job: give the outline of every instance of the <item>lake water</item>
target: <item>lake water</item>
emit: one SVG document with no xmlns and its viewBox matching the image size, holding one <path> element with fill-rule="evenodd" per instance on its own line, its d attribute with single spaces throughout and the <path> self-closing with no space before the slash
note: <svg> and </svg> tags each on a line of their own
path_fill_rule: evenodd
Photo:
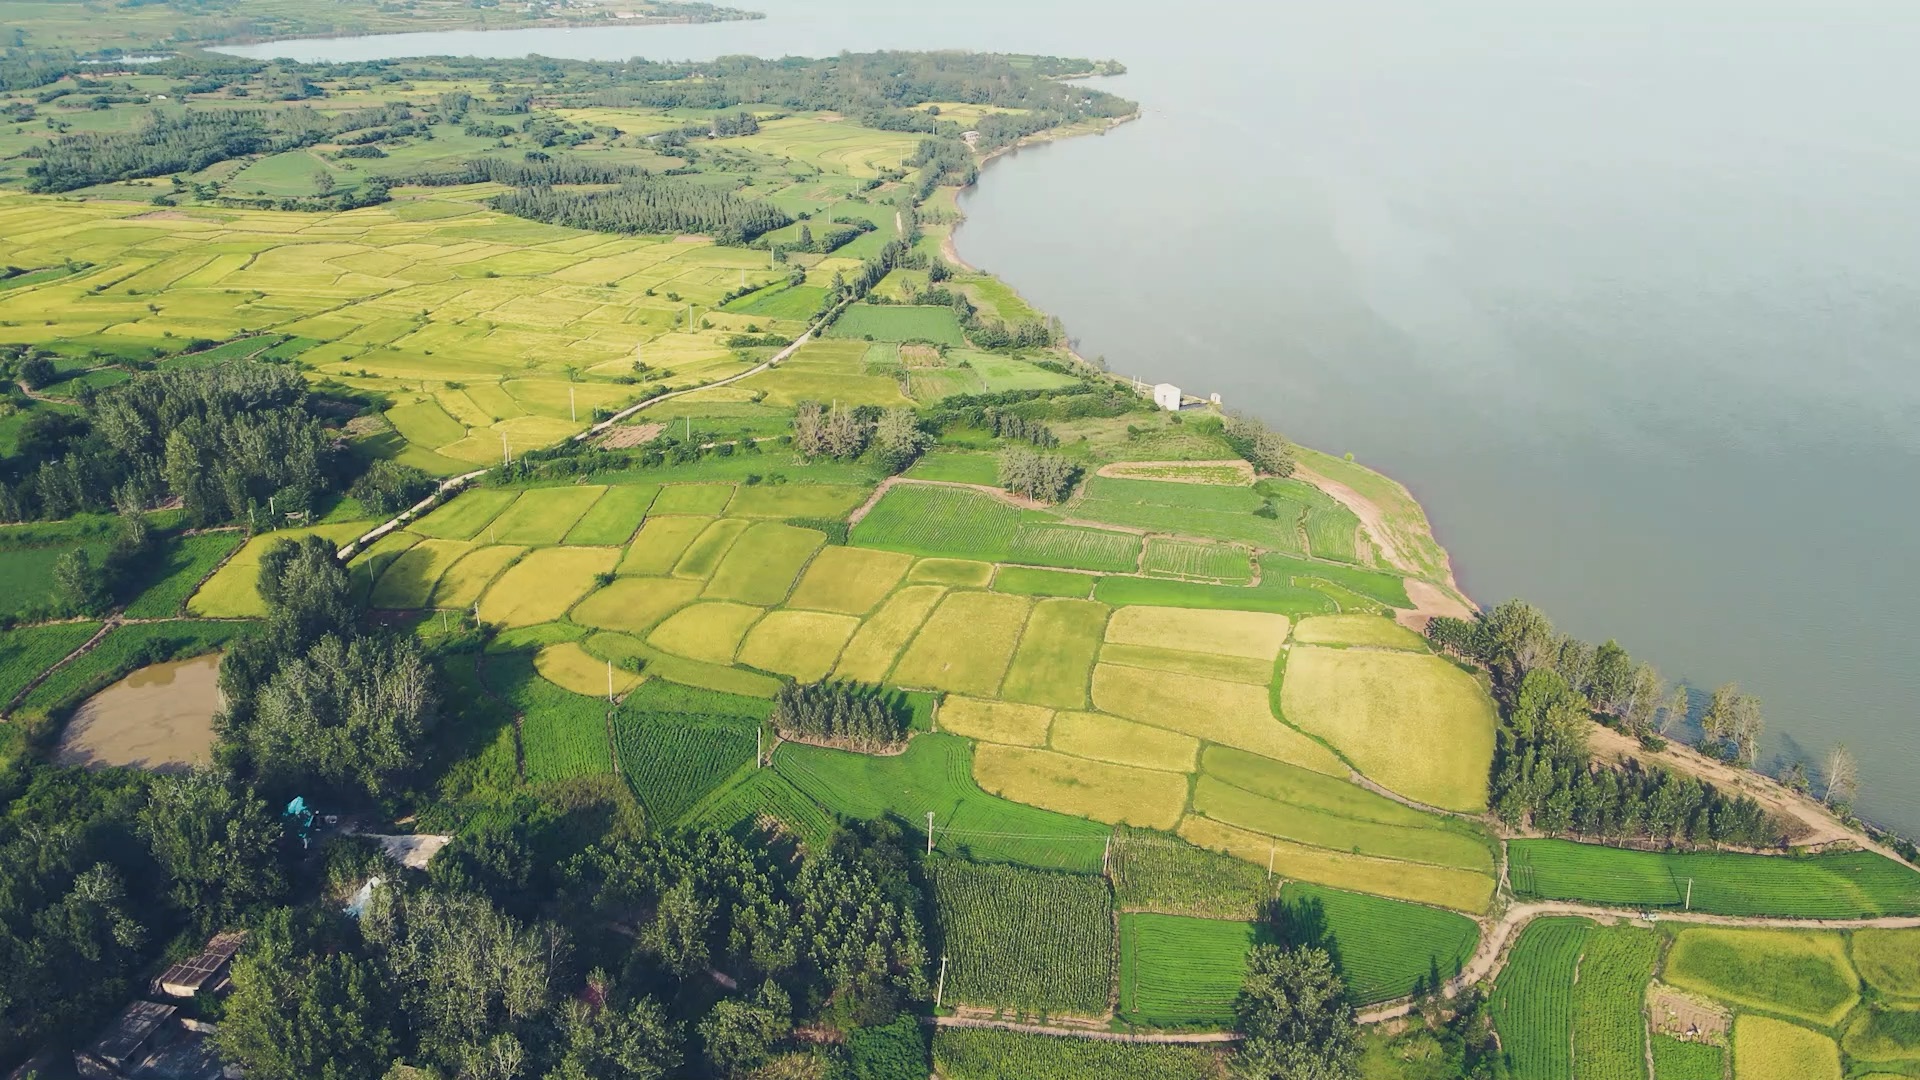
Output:
<svg viewBox="0 0 1920 1080">
<path fill-rule="evenodd" d="M 967 206 L 958 250 L 1063 318 L 1083 353 L 1266 416 L 1302 442 L 1371 464 L 1406 482 L 1424 502 L 1468 592 L 1483 603 L 1524 595 L 1581 637 L 1608 638 L 1701 687 L 1735 679 L 1767 704 L 1770 754 L 1817 754 L 1843 740 L 1860 756 L 1868 814 L 1920 832 L 1920 673 L 1909 627 L 1920 588 L 1920 240 L 1920 132 L 1904 115 L 1920 87 L 1920 20 L 1899 0 L 1669 4 L 1640 0 L 1360 0 L 1284 4 L 978 0 L 934 6 L 862 0 L 755 0 L 765 22 L 598 30 L 530 30 L 288 42 L 233 51 L 326 60 L 434 54 L 691 59 L 730 53 L 813 55 L 878 48 L 974 48 L 1117 57 L 1132 71 L 1106 85 L 1145 104 L 1145 118 L 1104 136 L 1039 147 L 995 162 Z"/>
<path fill-rule="evenodd" d="M 138 670 L 83 702 L 65 726 L 55 760 L 62 765 L 129 766 L 158 771 L 175 771 L 210 762 L 214 736 L 213 718 L 223 703 L 217 680 L 220 657 L 217 653 L 186 660 L 152 665 Z"/>
</svg>

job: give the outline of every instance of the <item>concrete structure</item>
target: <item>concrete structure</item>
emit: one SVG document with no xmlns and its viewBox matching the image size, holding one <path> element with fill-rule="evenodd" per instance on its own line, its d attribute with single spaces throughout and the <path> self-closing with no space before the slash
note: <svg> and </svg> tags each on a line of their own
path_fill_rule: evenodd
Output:
<svg viewBox="0 0 1920 1080">
<path fill-rule="evenodd" d="M 1179 387 L 1169 383 L 1159 383 L 1154 386 L 1152 394 L 1155 405 L 1169 411 L 1179 411 L 1182 406 L 1183 395 Z"/>
</svg>

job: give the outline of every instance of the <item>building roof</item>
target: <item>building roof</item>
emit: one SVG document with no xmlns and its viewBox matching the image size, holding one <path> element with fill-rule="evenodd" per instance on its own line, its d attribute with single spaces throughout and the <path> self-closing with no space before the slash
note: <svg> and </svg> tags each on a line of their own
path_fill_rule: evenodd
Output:
<svg viewBox="0 0 1920 1080">
<path fill-rule="evenodd" d="M 246 939 L 244 931 L 228 931 L 214 936 L 199 955 L 172 965 L 153 984 L 154 992 L 176 997 L 191 998 L 216 981 Z"/>
<path fill-rule="evenodd" d="M 134 1001 L 102 1033 L 90 1048 L 90 1052 L 96 1056 L 113 1062 L 125 1062 L 135 1055 L 152 1035 L 170 1019 L 177 1010 L 174 1006 L 145 1001 Z"/>
</svg>

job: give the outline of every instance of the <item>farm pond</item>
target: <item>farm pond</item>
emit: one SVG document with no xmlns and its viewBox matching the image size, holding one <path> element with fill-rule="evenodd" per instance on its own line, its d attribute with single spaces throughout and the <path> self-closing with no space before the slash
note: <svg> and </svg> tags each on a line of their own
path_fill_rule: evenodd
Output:
<svg viewBox="0 0 1920 1080">
<path fill-rule="evenodd" d="M 217 678 L 221 655 L 214 653 L 187 660 L 152 665 L 136 671 L 86 700 L 74 713 L 66 727 L 55 759 L 62 765 L 129 766 L 158 771 L 179 771 L 210 760 L 214 737 L 213 718 L 222 703 Z"/>
</svg>

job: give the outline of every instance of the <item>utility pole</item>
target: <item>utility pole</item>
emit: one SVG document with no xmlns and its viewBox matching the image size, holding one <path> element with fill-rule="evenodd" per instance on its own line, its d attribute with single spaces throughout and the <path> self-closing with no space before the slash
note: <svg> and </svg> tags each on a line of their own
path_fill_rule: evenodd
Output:
<svg viewBox="0 0 1920 1080">
<path fill-rule="evenodd" d="M 944 984 L 944 978 L 946 973 L 948 962 L 948 957 L 943 953 L 941 968 L 936 987 L 936 1008 L 940 1007 L 943 994 Z"/>
<path fill-rule="evenodd" d="M 569 390 L 570 415 L 573 422 L 577 423 L 577 408 L 575 402 L 575 388 L 570 385 Z"/>
<path fill-rule="evenodd" d="M 756 731 L 756 769 L 764 768 L 764 752 L 763 748 L 764 742 L 764 728 L 757 726 Z"/>
<path fill-rule="evenodd" d="M 503 451 L 503 465 L 510 465 L 510 452 L 508 440 L 508 436 L 505 430 L 501 430 L 501 436 Z"/>
<path fill-rule="evenodd" d="M 1267 870 L 1267 877 L 1270 882 L 1272 880 L 1275 855 L 1277 845 L 1270 845 L 1270 851 L 1269 862 Z"/>
<path fill-rule="evenodd" d="M 1102 871 L 1103 875 L 1109 875 L 1110 858 L 1112 843 L 1112 835 L 1110 831 L 1107 837 L 1103 851 L 1103 867 Z"/>
<path fill-rule="evenodd" d="M 1690 877 L 1687 888 L 1685 904 L 1685 909 L 1690 911 L 1691 892 L 1693 885 L 1693 878 Z"/>
<path fill-rule="evenodd" d="M 935 813 L 930 810 L 927 814 L 927 854 L 932 854 L 934 844 L 933 833 L 933 826 Z"/>
<path fill-rule="evenodd" d="M 608 699 L 610 704 L 614 701 L 614 682 L 612 665 L 610 659 L 607 662 Z"/>
</svg>

